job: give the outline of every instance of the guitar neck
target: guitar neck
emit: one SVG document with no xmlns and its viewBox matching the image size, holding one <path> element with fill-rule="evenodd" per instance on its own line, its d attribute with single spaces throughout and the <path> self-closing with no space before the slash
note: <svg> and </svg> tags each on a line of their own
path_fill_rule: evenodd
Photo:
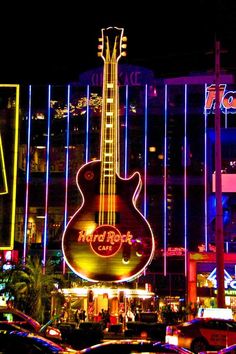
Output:
<svg viewBox="0 0 236 354">
<path fill-rule="evenodd" d="M 103 87 L 103 104 L 102 113 L 101 136 L 101 147 L 100 151 L 101 155 L 101 174 L 105 185 L 115 185 L 116 172 L 120 173 L 119 172 L 119 112 L 118 77 L 118 66 L 116 61 L 105 62 L 104 68 Z"/>
<path fill-rule="evenodd" d="M 118 61 L 121 55 L 122 55 L 121 48 L 123 29 L 113 28 L 102 29 L 102 50 L 101 55 L 104 61 L 103 82 L 103 100 L 102 111 L 100 155 L 101 163 L 100 190 L 99 213 L 98 224 L 101 225 L 105 222 L 110 225 L 115 225 L 117 220 L 116 213 L 117 204 L 116 201 L 116 176 L 119 171 L 119 150 L 120 146 L 119 137 L 119 110 L 118 77 Z"/>
</svg>

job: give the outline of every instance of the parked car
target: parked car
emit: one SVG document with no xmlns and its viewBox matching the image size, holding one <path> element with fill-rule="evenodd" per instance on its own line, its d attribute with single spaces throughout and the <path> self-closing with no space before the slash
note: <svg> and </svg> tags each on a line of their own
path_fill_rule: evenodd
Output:
<svg viewBox="0 0 236 354">
<path fill-rule="evenodd" d="M 137 338 L 142 336 L 142 337 L 146 334 L 147 339 L 154 340 L 158 340 L 162 342 L 164 342 L 165 341 L 166 325 L 167 324 L 156 322 L 151 323 L 147 322 L 131 321 L 126 323 L 126 325 L 127 329 L 125 330 L 124 334 L 126 338 Z"/>
<path fill-rule="evenodd" d="M 234 345 L 228 346 L 218 351 L 217 354 L 219 353 L 220 354 L 235 354 L 236 352 L 236 344 L 232 344 Z"/>
<path fill-rule="evenodd" d="M 63 347 L 63 346 L 37 334 L 26 331 L 16 331 L 0 330 L 0 350 L 1 354 L 11 354 L 15 353 L 20 354 L 76 354 L 77 352 L 70 348 Z"/>
<path fill-rule="evenodd" d="M 39 334 L 55 341 L 61 341 L 62 337 L 61 338 L 61 333 L 59 329 L 51 326 L 52 325 L 45 325 L 41 326 L 39 322 L 36 321 L 36 320 L 17 309 L 13 308 L 1 307 L 0 310 L 0 324 L 3 323 L 14 324 L 20 327 L 36 333 L 41 333 Z"/>
<path fill-rule="evenodd" d="M 80 322 L 79 328 L 69 329 L 69 330 L 65 332 L 63 331 L 63 327 L 59 327 L 61 328 L 63 341 L 69 344 L 74 348 L 76 349 L 80 349 L 88 347 L 97 344 L 101 343 L 104 337 L 104 335 L 101 323 L 97 322 L 84 321 L 86 322 Z"/>
<path fill-rule="evenodd" d="M 234 343 L 236 343 L 236 321 L 232 320 L 208 318 L 195 318 L 195 319 L 175 325 L 171 325 L 166 327 L 166 334 L 165 341 L 168 343 L 178 345 L 187 348 L 196 353 L 205 351 L 210 350 L 218 350 Z"/>
<path fill-rule="evenodd" d="M 174 345 L 158 342 L 157 341 L 143 340 L 125 339 L 127 340 L 113 340 L 105 342 L 80 350 L 80 354 L 84 354 L 88 353 L 95 354 L 107 354 L 105 353 L 117 354 L 146 353 L 160 353 L 183 354 L 192 354 L 192 352 L 184 348 Z"/>
</svg>

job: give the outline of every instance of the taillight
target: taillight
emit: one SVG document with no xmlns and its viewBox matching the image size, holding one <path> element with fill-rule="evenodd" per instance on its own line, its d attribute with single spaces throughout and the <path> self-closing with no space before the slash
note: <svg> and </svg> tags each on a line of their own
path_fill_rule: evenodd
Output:
<svg viewBox="0 0 236 354">
<path fill-rule="evenodd" d="M 61 332 L 58 330 L 54 328 L 50 328 L 49 330 L 48 328 L 47 334 L 53 337 L 59 337 L 60 339 L 61 335 Z"/>
</svg>

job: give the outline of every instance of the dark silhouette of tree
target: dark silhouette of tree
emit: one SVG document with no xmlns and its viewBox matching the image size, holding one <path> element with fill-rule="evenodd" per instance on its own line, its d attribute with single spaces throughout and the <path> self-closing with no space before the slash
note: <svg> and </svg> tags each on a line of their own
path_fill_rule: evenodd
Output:
<svg viewBox="0 0 236 354">
<path fill-rule="evenodd" d="M 63 276 L 55 273 L 53 264 L 50 259 L 47 262 L 44 274 L 41 258 L 37 256 L 32 257 L 28 257 L 25 264 L 20 263 L 8 273 L 7 291 L 14 297 L 14 307 L 18 308 L 37 320 L 41 323 L 50 318 L 45 318 L 45 314 L 50 312 L 51 293 L 55 288 L 55 283 L 64 283 Z"/>
</svg>

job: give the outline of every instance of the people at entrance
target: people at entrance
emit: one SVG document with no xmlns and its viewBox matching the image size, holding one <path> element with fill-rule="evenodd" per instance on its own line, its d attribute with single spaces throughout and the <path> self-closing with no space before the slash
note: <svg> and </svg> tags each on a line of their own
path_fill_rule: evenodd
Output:
<svg viewBox="0 0 236 354">
<path fill-rule="evenodd" d="M 135 319 L 134 313 L 130 310 L 132 309 L 128 309 L 126 315 L 126 321 L 134 321 Z"/>
<path fill-rule="evenodd" d="M 83 322 L 85 321 L 87 316 L 86 317 L 86 313 L 85 310 L 81 310 L 79 314 L 79 319 L 82 323 Z"/>
<path fill-rule="evenodd" d="M 108 328 L 110 324 L 110 315 L 109 310 L 106 310 L 102 309 L 101 312 L 101 320 L 103 328 L 104 329 Z"/>
<path fill-rule="evenodd" d="M 80 315 L 81 309 L 78 308 L 75 312 L 75 319 L 76 325 L 78 328 L 80 321 Z"/>
</svg>

